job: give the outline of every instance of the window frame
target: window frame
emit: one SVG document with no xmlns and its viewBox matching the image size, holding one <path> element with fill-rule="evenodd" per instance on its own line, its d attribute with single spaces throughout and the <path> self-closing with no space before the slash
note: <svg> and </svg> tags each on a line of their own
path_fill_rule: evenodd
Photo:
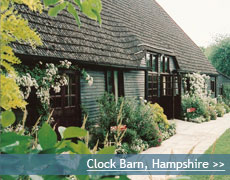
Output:
<svg viewBox="0 0 230 180">
<path fill-rule="evenodd" d="M 159 64 L 158 66 L 159 62 L 158 64 L 158 58 L 159 56 L 155 53 L 147 52 L 146 55 L 147 67 L 151 70 L 149 71 L 157 73 L 158 71 L 158 70 Z M 153 57 L 155 57 L 154 62 L 155 60 L 155 67 L 153 67 Z M 147 55 L 149 55 L 149 59 L 147 59 Z"/>
<path fill-rule="evenodd" d="M 115 94 L 114 95 L 116 99 L 119 97 L 125 96 L 124 95 L 124 78 L 123 71 L 119 70 L 106 70 L 105 73 L 105 91 L 109 93 Z M 109 92 L 108 85 L 108 75 L 109 71 L 111 73 L 112 89 L 112 90 L 113 91 Z M 117 74 L 117 78 L 116 79 L 115 74 Z M 117 83 L 117 85 L 114 84 Z"/>
<path fill-rule="evenodd" d="M 212 93 L 215 93 L 216 88 L 215 87 L 215 80 L 210 80 L 210 88 Z"/>
</svg>

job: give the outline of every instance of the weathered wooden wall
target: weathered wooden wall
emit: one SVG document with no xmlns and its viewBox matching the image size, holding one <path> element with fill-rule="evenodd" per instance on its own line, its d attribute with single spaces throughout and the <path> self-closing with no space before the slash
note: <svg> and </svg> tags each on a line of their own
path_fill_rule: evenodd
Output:
<svg viewBox="0 0 230 180">
<path fill-rule="evenodd" d="M 88 114 L 88 118 L 91 120 L 96 119 L 98 116 L 99 111 L 97 100 L 99 98 L 104 95 L 105 89 L 105 75 L 103 71 L 97 71 L 87 70 L 87 73 L 91 76 L 92 76 L 94 80 L 92 86 L 89 86 L 86 80 L 82 79 L 81 80 L 81 103 L 82 107 L 86 110 Z"/>
<path fill-rule="evenodd" d="M 145 97 L 145 72 L 143 71 L 126 71 L 128 72 L 124 72 L 124 87 L 125 97 Z"/>
<path fill-rule="evenodd" d="M 230 78 L 227 77 L 221 74 L 220 73 L 217 79 L 217 91 L 219 95 L 221 94 L 220 89 L 221 88 L 223 84 L 230 84 Z"/>
</svg>

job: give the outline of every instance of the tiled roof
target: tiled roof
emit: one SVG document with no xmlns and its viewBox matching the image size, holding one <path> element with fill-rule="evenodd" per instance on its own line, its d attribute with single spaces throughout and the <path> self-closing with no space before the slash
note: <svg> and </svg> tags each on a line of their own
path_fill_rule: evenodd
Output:
<svg viewBox="0 0 230 180">
<path fill-rule="evenodd" d="M 61 13 L 55 18 L 51 18 L 45 12 L 41 15 L 30 12 L 24 7 L 20 6 L 20 10 L 29 21 L 32 28 L 35 28 L 41 36 L 44 45 L 34 50 L 26 45 L 22 45 L 14 44 L 17 53 L 22 54 L 39 56 L 44 57 L 65 58 L 65 59 L 95 63 L 100 64 L 108 64 L 139 67 L 140 61 L 144 56 L 143 49 L 151 50 L 151 46 L 153 51 L 161 50 L 166 53 L 169 52 L 175 55 L 181 70 L 188 71 L 198 71 L 206 73 L 216 73 L 215 69 L 207 59 L 199 48 L 183 31 L 160 6 L 155 0 L 102 0 L 103 8 L 101 15 L 102 19 L 102 23 L 101 28 L 97 22 L 90 20 L 81 14 L 82 27 L 79 29 L 74 19 L 66 12 Z"/>
</svg>

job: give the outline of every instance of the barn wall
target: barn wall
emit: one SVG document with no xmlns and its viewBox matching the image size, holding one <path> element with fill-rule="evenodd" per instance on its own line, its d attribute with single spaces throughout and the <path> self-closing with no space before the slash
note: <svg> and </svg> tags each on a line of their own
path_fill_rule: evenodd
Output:
<svg viewBox="0 0 230 180">
<path fill-rule="evenodd" d="M 221 94 L 220 89 L 221 88 L 223 84 L 230 84 L 230 78 L 228 78 L 224 76 L 221 74 L 220 73 L 218 77 L 217 80 L 218 78 L 217 83 L 217 93 L 220 94 Z"/>
<path fill-rule="evenodd" d="M 96 71 L 86 70 L 89 75 L 93 77 L 94 81 L 92 86 L 89 86 L 86 80 L 82 79 L 81 80 L 81 104 L 88 114 L 88 118 L 91 120 L 97 119 L 99 112 L 99 110 L 97 100 L 99 98 L 104 95 L 105 89 L 105 76 L 103 71 Z"/>
<path fill-rule="evenodd" d="M 145 97 L 145 72 L 143 71 L 126 71 L 128 72 L 124 72 L 124 87 L 125 97 Z"/>
<path fill-rule="evenodd" d="M 147 64 L 145 56 L 141 59 L 140 63 L 140 67 L 147 67 Z"/>
</svg>

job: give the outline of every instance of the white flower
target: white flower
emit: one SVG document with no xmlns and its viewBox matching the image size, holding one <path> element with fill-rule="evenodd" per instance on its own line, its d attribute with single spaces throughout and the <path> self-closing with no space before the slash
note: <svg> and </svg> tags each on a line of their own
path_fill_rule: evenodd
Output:
<svg viewBox="0 0 230 180">
<path fill-rule="evenodd" d="M 90 79 L 90 75 L 88 73 L 86 79 L 88 82 Z"/>
<path fill-rule="evenodd" d="M 53 88 L 55 92 L 55 93 L 59 93 L 61 90 L 60 86 L 57 86 L 53 87 Z"/>
<path fill-rule="evenodd" d="M 93 85 L 93 77 L 91 77 L 88 81 L 88 85 L 91 86 Z"/>
<path fill-rule="evenodd" d="M 62 61 L 60 61 L 61 66 L 66 68 L 69 69 L 72 63 L 70 61 L 66 60 Z"/>
</svg>

